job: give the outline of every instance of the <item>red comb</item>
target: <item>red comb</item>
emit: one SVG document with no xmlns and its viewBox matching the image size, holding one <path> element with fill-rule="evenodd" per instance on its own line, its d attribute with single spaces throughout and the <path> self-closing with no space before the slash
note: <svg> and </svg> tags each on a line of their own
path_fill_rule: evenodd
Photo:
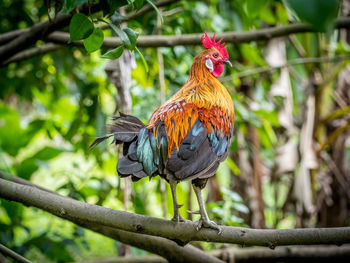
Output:
<svg viewBox="0 0 350 263">
<path fill-rule="evenodd" d="M 224 59 L 228 59 L 228 54 L 226 48 L 225 46 L 224 48 L 225 43 L 221 43 L 222 39 L 221 39 L 217 42 L 215 42 L 215 35 L 214 33 L 212 41 L 205 31 L 204 35 L 202 35 L 201 40 L 202 38 L 202 43 L 204 48 L 209 49 L 213 47 L 214 47 L 220 52 Z"/>
</svg>

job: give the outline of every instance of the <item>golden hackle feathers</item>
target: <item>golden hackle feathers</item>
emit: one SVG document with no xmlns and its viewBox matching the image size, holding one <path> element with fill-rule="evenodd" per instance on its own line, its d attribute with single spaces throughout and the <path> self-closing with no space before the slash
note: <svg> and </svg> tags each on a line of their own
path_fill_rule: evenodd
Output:
<svg viewBox="0 0 350 263">
<path fill-rule="evenodd" d="M 198 117 L 201 121 L 209 134 L 212 132 L 212 126 L 216 130 L 228 136 L 232 130 L 234 119 L 234 106 L 230 95 L 226 89 L 209 71 L 205 65 L 205 58 L 208 53 L 216 49 L 214 47 L 203 52 L 196 57 L 191 68 L 188 82 L 162 106 L 154 112 L 148 125 L 147 128 L 152 129 L 155 137 L 157 134 L 157 123 L 164 122 L 167 131 L 168 139 L 168 152 L 169 156 L 173 149 L 178 147 L 187 134 L 193 126 Z"/>
</svg>

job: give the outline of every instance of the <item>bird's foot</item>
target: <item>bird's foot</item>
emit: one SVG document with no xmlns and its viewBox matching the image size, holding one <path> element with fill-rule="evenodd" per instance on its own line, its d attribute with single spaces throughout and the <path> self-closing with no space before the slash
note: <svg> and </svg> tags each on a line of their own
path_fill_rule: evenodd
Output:
<svg viewBox="0 0 350 263">
<path fill-rule="evenodd" d="M 185 219 L 179 214 L 177 215 L 175 215 L 171 220 L 177 223 L 182 222 L 189 222 L 190 220 Z"/>
<path fill-rule="evenodd" d="M 215 222 L 208 219 L 205 219 L 201 218 L 197 223 L 196 228 L 198 232 L 202 227 L 209 228 L 213 229 L 218 231 L 218 235 L 219 235 L 223 232 L 222 231 L 221 227 L 216 224 Z"/>
</svg>

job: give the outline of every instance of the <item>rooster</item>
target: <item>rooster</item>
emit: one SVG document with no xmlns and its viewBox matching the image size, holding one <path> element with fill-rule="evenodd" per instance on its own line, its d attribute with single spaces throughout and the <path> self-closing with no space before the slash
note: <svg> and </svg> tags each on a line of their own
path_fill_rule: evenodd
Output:
<svg viewBox="0 0 350 263">
<path fill-rule="evenodd" d="M 209 178 L 215 174 L 220 163 L 227 158 L 230 141 L 233 132 L 234 116 L 234 104 L 227 90 L 216 78 L 222 74 L 225 64 L 232 66 L 228 58 L 228 54 L 224 43 L 215 41 L 215 34 L 212 40 L 206 33 L 202 37 L 202 44 L 206 50 L 195 57 L 187 83 L 163 105 L 153 113 L 148 125 L 144 125 L 138 118 L 120 113 L 120 117 L 113 117 L 114 123 L 110 128 L 110 133 L 106 136 L 96 139 L 93 146 L 110 137 L 114 137 L 113 143 L 123 144 L 123 156 L 118 160 L 117 169 L 119 176 L 124 177 L 131 176 L 133 182 L 145 177 L 151 177 L 159 175 L 170 184 L 173 200 L 174 214 L 173 221 L 180 222 L 184 221 L 179 212 L 180 206 L 177 201 L 176 187 L 179 182 L 185 180 L 191 180 L 199 205 L 200 220 L 196 228 L 207 227 L 220 230 L 216 223 L 210 220 L 207 214 L 201 193 Z"/>
</svg>

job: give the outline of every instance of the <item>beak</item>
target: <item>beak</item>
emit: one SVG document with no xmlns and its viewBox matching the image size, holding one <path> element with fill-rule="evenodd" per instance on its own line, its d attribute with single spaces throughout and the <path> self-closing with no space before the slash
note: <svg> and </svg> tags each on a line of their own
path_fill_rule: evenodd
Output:
<svg viewBox="0 0 350 263">
<path fill-rule="evenodd" d="M 223 63 L 227 64 L 231 67 L 232 67 L 232 63 L 228 60 L 224 60 Z"/>
</svg>

